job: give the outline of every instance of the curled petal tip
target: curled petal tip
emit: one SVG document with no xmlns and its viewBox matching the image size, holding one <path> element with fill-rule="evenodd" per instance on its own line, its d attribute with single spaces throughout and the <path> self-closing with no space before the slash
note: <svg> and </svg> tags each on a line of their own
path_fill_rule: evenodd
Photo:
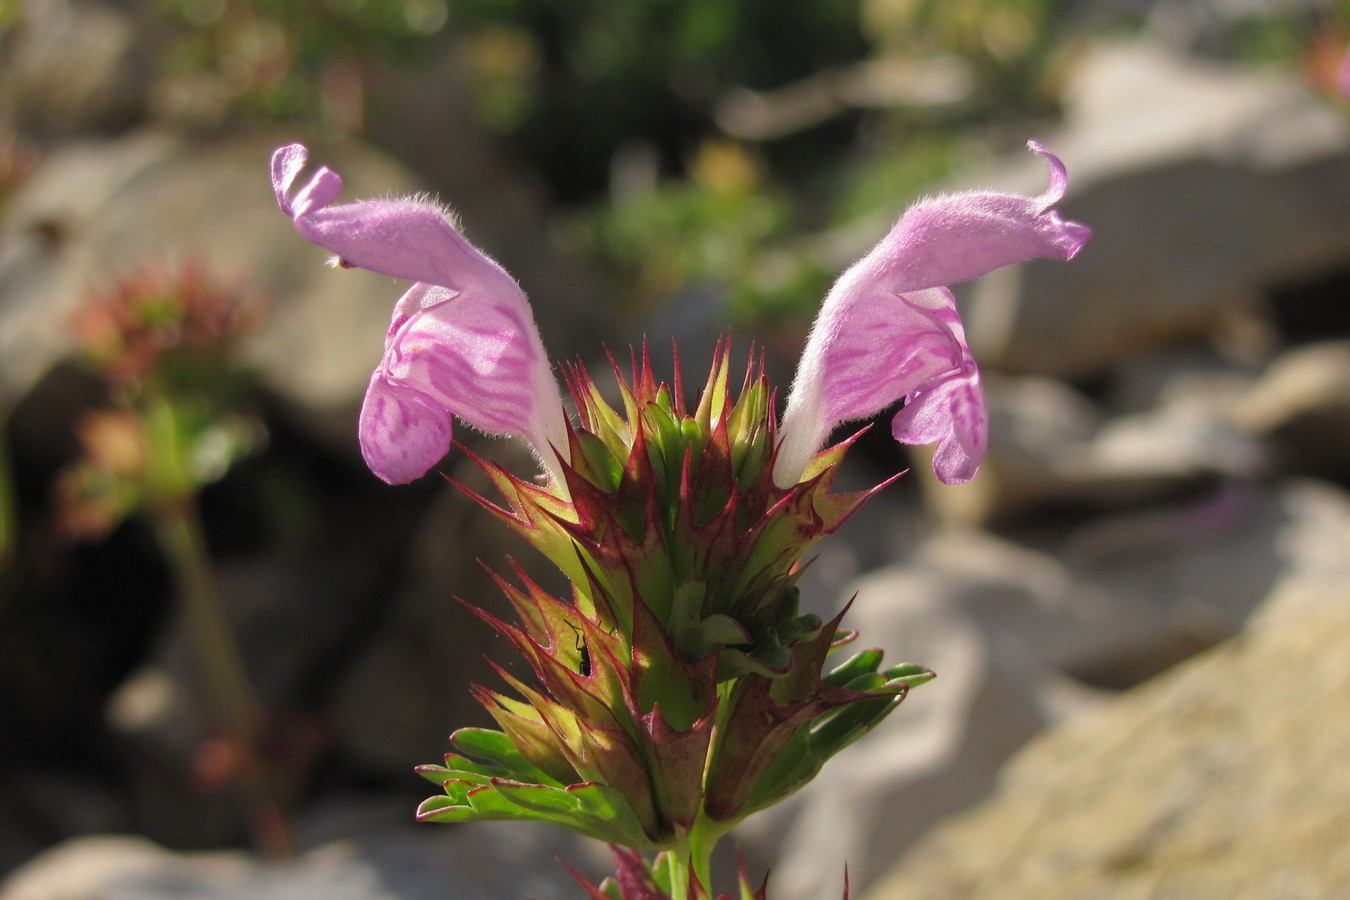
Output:
<svg viewBox="0 0 1350 900">
<path fill-rule="evenodd" d="M 314 210 L 320 210 L 335 200 L 341 191 L 343 183 L 341 177 L 334 171 L 326 167 L 321 167 L 304 187 L 294 197 L 293 204 L 295 217 L 302 217 Z"/>
<path fill-rule="evenodd" d="M 1048 215 L 1056 228 L 1055 241 L 1064 253 L 1063 259 L 1073 259 L 1092 236 L 1092 230 L 1087 226 L 1075 221 L 1062 219 L 1058 214 L 1050 211 L 1052 207 L 1061 201 L 1067 192 L 1068 182 L 1067 170 L 1062 161 L 1037 141 L 1029 140 L 1028 147 L 1042 157 L 1048 165 L 1050 178 L 1049 186 L 1036 200 L 1039 212 L 1043 215 Z"/>
<path fill-rule="evenodd" d="M 1043 158 L 1049 167 L 1050 181 L 1048 188 L 1037 198 L 1040 211 L 1044 212 L 1062 200 L 1067 190 L 1068 182 L 1067 170 L 1062 161 L 1037 141 L 1029 140 L 1028 147 Z"/>
<path fill-rule="evenodd" d="M 308 161 L 308 150 L 303 144 L 293 143 L 274 150 L 271 161 L 271 170 L 272 184 L 277 202 L 286 215 L 293 216 L 293 208 L 289 198 L 289 194 L 296 178 Z"/>
<path fill-rule="evenodd" d="M 342 188 L 342 180 L 339 175 L 326 167 L 320 168 L 305 186 L 292 197 L 291 192 L 300 173 L 308 162 L 308 150 L 303 144 L 295 143 L 274 150 L 271 164 L 273 188 L 278 204 L 284 213 L 293 219 L 300 219 L 312 211 L 320 209 L 335 200 Z"/>
</svg>

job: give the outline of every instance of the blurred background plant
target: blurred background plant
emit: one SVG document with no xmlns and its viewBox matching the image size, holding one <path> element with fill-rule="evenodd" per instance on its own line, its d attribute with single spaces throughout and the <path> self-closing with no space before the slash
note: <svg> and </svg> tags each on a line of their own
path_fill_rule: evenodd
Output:
<svg viewBox="0 0 1350 900">
<path fill-rule="evenodd" d="M 261 444 L 261 424 L 243 412 L 250 380 L 233 357 L 240 337 L 258 324 L 259 301 L 237 290 L 214 285 L 200 263 L 188 263 L 174 272 L 163 266 L 149 266 L 117 279 L 78 309 L 71 323 L 80 362 L 97 372 L 109 387 L 109 407 L 87 413 L 76 425 L 84 457 L 63 473 L 58 487 L 64 527 L 72 537 L 91 540 L 105 535 L 129 514 L 176 515 L 204 486 L 220 479 L 234 462 Z"/>
<path fill-rule="evenodd" d="M 256 849 L 272 857 L 292 851 L 288 808 L 297 788 L 297 774 L 280 768 L 275 753 L 280 731 L 290 724 L 271 721 L 255 695 L 219 590 L 196 499 L 203 488 L 223 477 L 234 463 L 265 445 L 263 423 L 248 408 L 253 378 L 236 359 L 239 339 L 259 325 L 262 299 L 240 287 L 218 284 L 198 261 L 179 266 L 147 265 L 110 282 L 79 308 L 71 322 L 79 362 L 95 371 L 108 387 L 107 405 L 84 412 L 74 423 L 82 455 L 57 476 L 55 505 L 58 525 L 73 541 L 102 540 L 128 516 L 142 516 L 149 522 L 173 577 L 180 610 L 207 687 L 211 733 L 201 736 L 197 775 L 199 784 L 212 790 L 239 788 L 245 796 Z"/>
</svg>

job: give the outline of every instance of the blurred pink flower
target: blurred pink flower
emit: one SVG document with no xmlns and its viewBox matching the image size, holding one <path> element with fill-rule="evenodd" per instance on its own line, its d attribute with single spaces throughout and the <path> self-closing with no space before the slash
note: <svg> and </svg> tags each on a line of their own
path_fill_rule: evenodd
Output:
<svg viewBox="0 0 1350 900">
<path fill-rule="evenodd" d="M 304 145 L 292 144 L 274 151 L 271 176 L 278 203 L 304 238 L 336 254 L 339 266 L 360 268 L 415 282 L 395 305 L 382 359 L 373 373 L 360 417 L 359 438 L 364 458 L 376 476 L 392 484 L 407 483 L 421 476 L 444 456 L 451 444 L 451 414 L 486 432 L 524 438 L 559 484 L 558 454 L 567 454 L 566 420 L 561 398 L 526 297 L 511 276 L 464 238 L 445 211 L 427 199 L 371 200 L 333 206 L 343 182 L 330 168 L 321 168 L 294 194 L 291 189 L 309 157 Z"/>
<path fill-rule="evenodd" d="M 1068 179 L 1062 162 L 1034 141 L 1028 145 L 1050 164 L 1050 186 L 1038 197 L 988 192 L 968 192 L 924 201 L 911 208 L 876 247 L 841 276 L 824 300 L 800 362 L 779 432 L 780 448 L 774 471 L 775 482 L 784 487 L 797 482 L 836 424 L 871 416 L 903 398 L 906 403 L 892 421 L 893 436 L 903 443 L 938 444 L 932 465 L 940 482 L 962 485 L 975 475 L 987 447 L 988 418 L 979 371 L 971 355 L 949 285 L 971 279 L 997 268 L 1036 257 L 1071 259 L 1092 235 L 1086 226 L 1062 219 L 1051 209 L 1064 195 Z"/>
</svg>

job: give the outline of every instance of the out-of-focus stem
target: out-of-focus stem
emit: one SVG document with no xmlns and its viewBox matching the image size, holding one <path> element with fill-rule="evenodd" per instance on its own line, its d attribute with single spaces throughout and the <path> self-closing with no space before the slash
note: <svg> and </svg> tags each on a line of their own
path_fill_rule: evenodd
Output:
<svg viewBox="0 0 1350 900">
<path fill-rule="evenodd" d="M 189 633 L 198 658 L 202 661 L 215 713 L 221 726 L 246 756 L 241 778 L 251 810 L 253 831 L 260 850 L 270 857 L 287 856 L 293 850 L 286 816 L 275 794 L 277 786 L 267 767 L 257 713 L 261 710 L 251 690 L 235 636 L 218 596 L 197 509 L 192 496 L 159 503 L 152 512 L 155 531 L 173 570 Z"/>
<path fill-rule="evenodd" d="M 216 715 L 227 733 L 251 750 L 259 745 L 259 732 L 256 717 L 257 706 L 253 698 L 236 640 L 217 595 L 195 504 L 190 497 L 159 506 L 154 513 L 155 530 L 173 570 L 195 652 L 203 664 Z"/>
</svg>

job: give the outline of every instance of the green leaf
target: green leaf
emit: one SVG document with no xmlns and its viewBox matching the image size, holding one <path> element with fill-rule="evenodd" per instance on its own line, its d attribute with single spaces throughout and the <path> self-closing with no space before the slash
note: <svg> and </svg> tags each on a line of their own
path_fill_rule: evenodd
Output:
<svg viewBox="0 0 1350 900">
<path fill-rule="evenodd" d="M 474 770 L 516 781 L 558 786 L 564 785 L 526 759 L 518 750 L 507 735 L 495 730 L 480 728 L 461 728 L 450 737 L 452 746 L 470 758 L 481 762 Z M 489 764 L 493 768 L 492 772 L 484 771 Z"/>
<path fill-rule="evenodd" d="M 685 659 L 695 660 L 703 658 L 711 648 L 698 646 L 700 635 L 699 630 L 703 601 L 706 594 L 706 582 L 700 579 L 688 581 L 682 584 L 674 591 L 672 604 L 666 628 L 673 642 Z"/>
<path fill-rule="evenodd" d="M 904 700 L 907 685 L 889 680 L 877 690 L 875 698 L 855 702 L 824 714 L 813 721 L 810 727 L 797 732 L 781 750 L 759 779 L 742 809 L 743 816 L 765 807 L 798 790 L 812 779 L 829 759 L 874 728 Z M 881 678 L 878 674 L 862 672 L 858 680 Z"/>
<path fill-rule="evenodd" d="M 600 438 L 586 431 L 580 431 L 578 435 L 579 443 L 588 468 L 586 473 L 597 487 L 608 493 L 613 493 L 619 486 L 623 471 L 622 464 Z"/>
<path fill-rule="evenodd" d="M 699 624 L 703 639 L 710 644 L 721 645 L 741 645 L 749 643 L 751 637 L 743 625 L 731 616 L 718 613 L 707 617 Z"/>
<path fill-rule="evenodd" d="M 429 765 L 416 767 L 416 772 L 439 786 L 443 786 L 447 781 L 456 781 L 471 782 L 475 784 L 487 784 L 494 775 L 478 771 L 476 766 L 472 762 L 461 757 L 452 757 L 452 760 L 465 762 L 465 767 L 454 767 Z"/>
<path fill-rule="evenodd" d="M 574 785 L 567 788 L 494 780 L 486 784 L 451 781 L 445 785 L 445 795 L 428 798 L 418 807 L 417 818 L 421 821 L 453 822 L 514 820 L 549 822 L 604 841 L 647 850 L 660 849 L 646 834 L 620 792 L 605 785 L 595 784 Z"/>
<path fill-rule="evenodd" d="M 719 681 L 723 682 L 748 674 L 758 674 L 775 679 L 782 677 L 791 665 L 792 660 L 791 653 L 780 645 L 776 644 L 764 650 L 757 649 L 753 655 L 735 648 L 727 648 L 723 650 L 718 673 Z"/>
<path fill-rule="evenodd" d="M 875 673 L 883 658 L 883 651 L 876 649 L 869 649 L 860 652 L 847 660 L 834 669 L 822 679 L 824 683 L 841 688 L 860 675 Z"/>
<path fill-rule="evenodd" d="M 903 683 L 911 687 L 919 686 L 932 680 L 936 677 L 936 673 L 924 666 L 916 664 L 901 664 L 886 670 L 884 674 L 889 681 Z"/>
</svg>

